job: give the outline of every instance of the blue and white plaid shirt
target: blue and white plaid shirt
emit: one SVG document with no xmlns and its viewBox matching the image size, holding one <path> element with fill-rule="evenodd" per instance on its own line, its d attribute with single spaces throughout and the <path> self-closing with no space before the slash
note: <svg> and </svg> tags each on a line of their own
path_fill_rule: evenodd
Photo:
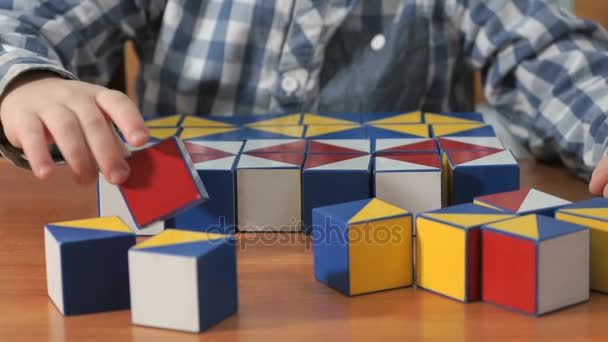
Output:
<svg viewBox="0 0 608 342">
<path fill-rule="evenodd" d="M 391 111 L 418 109 L 429 111 L 465 110 L 472 100 L 469 87 L 472 67 L 483 70 L 485 96 L 505 120 L 512 133 L 529 147 L 540 159 L 560 158 L 582 175 L 588 174 L 607 151 L 608 139 L 608 34 L 598 26 L 560 10 L 554 1 L 542 0 L 156 0 L 0 0 L 0 96 L 10 81 L 23 72 L 35 69 L 50 69 L 66 77 L 105 84 L 122 58 L 122 47 L 125 40 L 133 40 L 142 63 L 137 85 L 140 108 L 144 114 L 217 114 L 236 115 L 298 111 L 349 112 Z"/>
</svg>

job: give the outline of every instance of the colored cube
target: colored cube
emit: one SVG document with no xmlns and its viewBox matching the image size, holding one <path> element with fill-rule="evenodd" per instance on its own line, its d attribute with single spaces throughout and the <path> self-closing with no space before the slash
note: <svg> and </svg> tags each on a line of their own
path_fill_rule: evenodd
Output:
<svg viewBox="0 0 608 342">
<path fill-rule="evenodd" d="M 308 139 L 360 139 L 367 138 L 367 131 L 366 127 L 358 124 L 327 124 L 325 125 L 318 124 L 314 125 L 307 125 L 305 136 Z"/>
<path fill-rule="evenodd" d="M 401 124 L 422 123 L 422 113 L 418 111 L 413 112 L 387 112 L 365 113 L 361 113 L 362 122 L 368 124 Z"/>
<path fill-rule="evenodd" d="M 252 140 L 247 140 L 243 149 L 243 152 L 250 153 L 248 152 L 257 153 L 306 153 L 306 141 L 301 139 L 250 139 Z"/>
<path fill-rule="evenodd" d="M 159 142 L 174 136 L 178 136 L 182 130 L 182 128 L 176 127 L 151 127 L 153 128 L 148 128 L 148 130 L 150 134 L 150 141 L 153 142 Z"/>
<path fill-rule="evenodd" d="M 69 315 L 92 313 L 114 310 L 128 309 L 130 305 L 129 294 L 128 262 L 127 255 L 128 249 L 136 243 L 135 236 L 129 227 L 117 217 L 107 217 L 81 220 L 60 222 L 46 225 L 44 230 L 47 288 L 49 297 L 62 314 Z"/>
<path fill-rule="evenodd" d="M 397 138 L 426 138 L 430 137 L 429 126 L 426 124 L 372 124 L 367 126 L 367 136 L 372 139 Z"/>
<path fill-rule="evenodd" d="M 482 272 L 483 300 L 492 303 L 527 314 L 537 316 L 589 300 L 589 230 L 582 226 L 560 221 L 541 215 L 530 214 L 508 220 L 485 225 L 482 229 Z"/>
<path fill-rule="evenodd" d="M 440 159 L 438 155 L 433 153 L 411 153 L 409 154 L 397 154 L 377 155 L 375 159 L 374 174 L 375 196 L 380 199 L 402 208 L 406 208 L 414 214 L 420 212 L 438 209 L 442 207 L 442 172 Z"/>
<path fill-rule="evenodd" d="M 504 150 L 505 148 L 502 142 L 496 137 L 489 136 L 491 137 L 460 137 L 438 138 L 437 140 L 440 150 L 444 151 L 457 150 L 489 150 L 493 149 L 500 150 Z"/>
<path fill-rule="evenodd" d="M 186 142 L 185 144 L 195 168 L 200 178 L 205 181 L 209 199 L 203 203 L 185 211 L 180 212 L 167 221 L 167 225 L 173 228 L 227 234 L 234 233 L 236 226 L 236 194 L 235 173 L 237 156 L 243 145 L 242 141 L 197 141 L 195 142 Z"/>
<path fill-rule="evenodd" d="M 370 154 L 339 154 L 309 154 L 304 165 L 302 176 L 302 193 L 303 225 L 305 233 L 310 233 L 312 224 L 312 210 L 318 207 L 370 198 L 372 194 L 371 174 L 372 160 Z"/>
<path fill-rule="evenodd" d="M 283 126 L 269 126 L 261 125 L 259 126 L 248 126 L 243 128 L 241 132 L 241 138 L 245 140 L 252 139 L 298 139 L 304 137 L 305 126 L 301 125 Z"/>
<path fill-rule="evenodd" d="M 353 125 L 353 124 L 357 125 L 361 123 L 361 115 L 356 113 L 305 113 L 302 120 L 302 124 L 307 125 Z"/>
<path fill-rule="evenodd" d="M 519 189 L 519 165 L 509 150 L 493 150 L 463 151 L 451 151 L 443 152 L 442 157 L 444 176 L 443 184 L 444 188 L 444 205 L 452 205 L 472 202 L 475 197 L 496 193 L 511 191 Z"/>
<path fill-rule="evenodd" d="M 402 287 L 411 286 L 413 282 L 412 238 L 412 218 L 409 212 L 377 199 L 367 199 L 318 208 L 313 210 L 313 237 L 314 273 L 317 280 L 348 296 Z"/>
<path fill-rule="evenodd" d="M 236 241 L 234 237 L 227 235 L 168 229 L 164 232 L 131 248 L 128 252 L 132 323 L 140 325 L 193 332 L 203 331 L 238 311 Z"/>
<path fill-rule="evenodd" d="M 419 214 L 416 218 L 417 237 L 416 258 L 417 286 L 462 302 L 469 302 L 479 300 L 481 296 L 480 258 L 481 254 L 481 225 L 513 217 L 513 215 L 489 208 L 468 203 Z"/>
<path fill-rule="evenodd" d="M 283 114 L 277 113 L 275 114 L 249 115 L 235 116 L 221 116 L 217 115 L 207 116 L 203 118 L 195 117 L 186 117 L 182 125 L 185 126 L 207 126 L 205 127 L 220 125 L 239 126 L 243 125 L 254 126 L 268 126 L 291 125 L 297 125 L 301 123 L 301 114 L 297 113 L 289 113 Z"/>
<path fill-rule="evenodd" d="M 535 214 L 543 215 L 553 217 L 556 210 L 567 205 L 571 204 L 571 202 L 553 195 L 531 188 L 524 189 L 476 197 L 474 201 L 475 204 L 489 207 L 518 215 Z"/>
<path fill-rule="evenodd" d="M 309 141 L 307 152 L 311 154 L 363 154 L 369 154 L 371 150 L 371 143 L 369 139 L 317 139 Z"/>
<path fill-rule="evenodd" d="M 604 293 L 608 293 L 608 263 L 605 261 L 608 260 L 608 199 L 602 198 L 592 198 L 592 199 L 573 204 L 560 209 L 556 213 L 556 219 L 581 225 L 590 229 L 590 256 L 591 254 L 590 267 L 591 276 L 590 285 L 591 289 L 597 291 Z"/>
<path fill-rule="evenodd" d="M 444 112 L 442 113 L 424 113 L 424 122 L 428 124 L 466 124 L 483 123 L 484 121 L 482 113 L 470 112 Z"/>
<path fill-rule="evenodd" d="M 438 149 L 436 141 L 431 138 L 390 138 L 386 139 L 375 139 L 374 153 L 377 155 L 390 154 L 397 154 L 423 152 L 427 152 L 438 153 Z"/>
<path fill-rule="evenodd" d="M 180 126 L 185 127 L 233 127 L 237 126 L 231 123 L 227 120 L 234 117 L 227 117 L 217 116 L 219 117 L 208 116 L 202 117 L 186 115 L 180 123 Z"/>
<path fill-rule="evenodd" d="M 298 153 L 261 153 L 242 153 L 237 168 L 237 190 L 238 228 L 242 231 L 301 231 L 301 170 L 304 159 L 304 154 Z"/>
<path fill-rule="evenodd" d="M 208 141 L 212 140 L 223 141 L 229 141 L 242 140 L 243 133 L 242 129 L 236 126 L 230 126 L 222 127 L 213 126 L 209 127 L 185 127 L 181 129 L 178 135 L 181 139 L 186 141 L 193 140 L 204 140 Z"/>
<path fill-rule="evenodd" d="M 495 137 L 496 135 L 494 129 L 489 125 L 481 123 L 475 123 L 473 124 L 435 124 L 431 125 L 432 137 Z"/>
</svg>

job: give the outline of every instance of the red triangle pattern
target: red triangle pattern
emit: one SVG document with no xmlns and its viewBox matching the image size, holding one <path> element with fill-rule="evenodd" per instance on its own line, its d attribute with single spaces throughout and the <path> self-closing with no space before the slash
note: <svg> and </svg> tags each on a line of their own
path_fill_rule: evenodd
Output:
<svg viewBox="0 0 608 342">
<path fill-rule="evenodd" d="M 186 149 L 190 155 L 197 154 L 215 154 L 224 156 L 224 157 L 228 156 L 232 156 L 235 155 L 224 151 L 223 151 L 205 146 L 203 146 L 196 144 L 188 142 L 184 142 Z"/>
<path fill-rule="evenodd" d="M 316 141 L 310 141 L 308 151 L 311 153 L 352 153 L 367 154 L 359 150 L 342 147 Z"/>
<path fill-rule="evenodd" d="M 451 151 L 447 152 L 455 166 L 484 157 L 504 151 L 505 150 L 489 149 L 484 149 L 482 150 L 463 150 Z"/>
<path fill-rule="evenodd" d="M 440 160 L 438 155 L 434 153 L 412 153 L 408 154 L 394 154 L 382 155 L 383 158 L 385 158 L 412 163 L 436 168 L 440 168 L 441 164 Z"/>
<path fill-rule="evenodd" d="M 354 154 L 309 154 L 305 164 L 304 169 L 308 169 L 324 165 L 326 165 L 346 160 L 357 158 L 366 155 L 362 153 Z"/>
<path fill-rule="evenodd" d="M 211 155 L 195 154 L 191 154 L 190 156 L 193 163 L 195 164 L 203 162 L 225 158 L 233 155 L 229 154 L 221 155 L 219 154 Z"/>
<path fill-rule="evenodd" d="M 269 152 L 273 153 L 292 152 L 300 152 L 304 153 L 306 148 L 306 141 L 304 140 L 294 142 L 286 143 L 273 146 L 266 147 L 248 151 L 248 153 L 256 153 L 263 152 L 267 153 Z"/>
<path fill-rule="evenodd" d="M 304 154 L 300 153 L 270 153 L 248 152 L 244 154 L 251 156 L 285 163 L 290 164 L 295 166 L 299 166 L 303 164 L 304 158 Z"/>
<path fill-rule="evenodd" d="M 377 152 L 390 152 L 413 151 L 437 151 L 437 146 L 434 140 L 427 140 L 429 141 L 424 141 L 412 144 L 402 145 L 379 151 Z"/>
<path fill-rule="evenodd" d="M 477 150 L 481 149 L 486 150 L 502 151 L 504 149 L 500 149 L 478 145 L 467 143 L 452 140 L 444 138 L 439 138 L 439 145 L 442 150 Z"/>
<path fill-rule="evenodd" d="M 517 212 L 530 191 L 530 188 L 519 190 L 489 195 L 481 196 L 477 198 L 480 201 L 485 202 L 489 204 L 497 207 L 504 208 L 513 212 Z"/>
</svg>

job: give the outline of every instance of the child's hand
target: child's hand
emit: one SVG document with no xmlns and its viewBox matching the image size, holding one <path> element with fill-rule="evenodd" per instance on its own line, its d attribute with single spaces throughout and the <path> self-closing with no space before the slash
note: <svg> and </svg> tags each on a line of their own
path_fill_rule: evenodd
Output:
<svg viewBox="0 0 608 342">
<path fill-rule="evenodd" d="M 111 122 L 115 123 L 130 144 L 134 146 L 141 146 L 147 142 L 149 134 L 144 125 L 142 117 L 135 105 L 126 95 L 103 87 L 78 81 L 65 80 L 47 72 L 30 72 L 20 77 L 13 82 L 0 100 L 0 119 L 10 143 L 16 147 L 23 149 L 36 177 L 46 180 L 52 172 L 54 164 L 48 151 L 48 144 L 55 143 L 61 151 L 77 182 L 82 183 L 91 183 L 97 178 L 98 166 L 109 182 L 119 184 L 128 179 L 129 169 L 125 159 L 125 148 L 112 130 Z"/>
<path fill-rule="evenodd" d="M 589 190 L 592 194 L 601 196 L 608 197 L 608 156 L 605 156 L 598 164 L 593 172 L 589 186 Z"/>
</svg>

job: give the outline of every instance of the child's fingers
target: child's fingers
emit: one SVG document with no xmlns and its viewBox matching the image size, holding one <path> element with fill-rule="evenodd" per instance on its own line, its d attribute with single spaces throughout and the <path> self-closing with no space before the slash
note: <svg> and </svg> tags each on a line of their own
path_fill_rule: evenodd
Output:
<svg viewBox="0 0 608 342">
<path fill-rule="evenodd" d="M 149 138 L 149 133 L 144 124 L 143 119 L 141 114 L 131 99 L 123 93 L 114 90 L 104 89 L 99 92 L 96 97 L 97 104 L 102 111 L 114 122 L 123 134 L 128 143 L 137 147 L 141 146 L 147 142 Z"/>
<path fill-rule="evenodd" d="M 83 134 L 78 118 L 75 113 L 65 106 L 56 106 L 44 111 L 40 116 L 44 124 L 47 128 L 71 169 L 75 176 L 77 181 L 81 183 L 91 183 L 97 176 L 97 168 L 91 155 L 86 141 Z"/>
<path fill-rule="evenodd" d="M 606 198 L 608 194 L 605 189 L 608 184 L 608 159 L 604 157 L 598 164 L 592 175 L 591 180 L 589 184 L 589 190 L 591 194 L 598 195 L 604 195 Z"/>
<path fill-rule="evenodd" d="M 49 153 L 45 137 L 44 128 L 38 117 L 34 114 L 22 113 L 15 121 L 13 125 L 18 137 L 19 144 L 26 156 L 35 176 L 41 179 L 46 179 L 51 175 L 54 164 Z"/>
<path fill-rule="evenodd" d="M 102 113 L 94 102 L 83 101 L 71 104 L 70 107 L 77 115 L 84 133 L 84 136 L 93 155 L 101 171 L 109 182 L 115 184 L 119 184 L 125 181 L 129 175 L 129 168 L 124 158 L 124 152 L 116 140 L 116 136 L 108 119 Z"/>
</svg>

